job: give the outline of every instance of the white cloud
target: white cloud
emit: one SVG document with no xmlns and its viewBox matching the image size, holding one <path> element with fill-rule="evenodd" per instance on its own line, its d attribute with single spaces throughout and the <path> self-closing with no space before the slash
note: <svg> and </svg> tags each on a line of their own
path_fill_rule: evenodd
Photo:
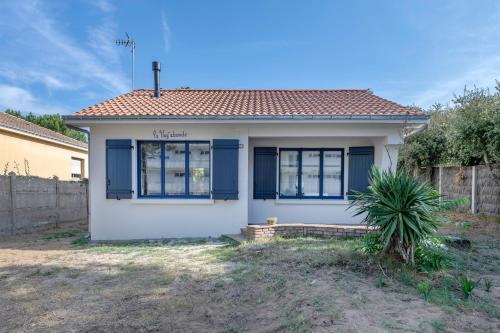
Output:
<svg viewBox="0 0 500 333">
<path fill-rule="evenodd" d="M 410 100 L 418 106 L 427 107 L 437 102 L 444 104 L 452 100 L 455 94 L 462 94 L 465 87 L 471 88 L 475 86 L 480 87 L 495 87 L 495 79 L 500 79 L 500 45 L 497 38 L 500 33 L 500 4 L 495 4 L 489 14 L 482 17 L 482 25 L 472 25 L 460 19 L 469 15 L 469 4 L 462 8 L 462 12 L 455 21 L 456 27 L 452 27 L 453 36 L 443 35 L 449 33 L 450 30 L 436 31 L 430 36 L 436 36 L 437 40 L 452 38 L 460 43 L 449 47 L 443 47 L 441 51 L 445 56 L 446 65 L 453 64 L 453 68 L 448 70 L 438 69 L 434 74 L 438 77 L 431 81 L 419 92 L 414 95 Z"/>
<path fill-rule="evenodd" d="M 17 82 L 25 84 L 40 83 L 50 90 L 70 90 L 77 89 L 77 86 L 65 84 L 60 76 L 54 73 L 50 73 L 29 68 L 25 69 L 22 68 L 16 64 L 10 64 L 0 63 L 0 77 L 8 80 L 12 82 Z"/>
<path fill-rule="evenodd" d="M 164 12 L 162 12 L 161 19 L 163 34 L 164 48 L 165 52 L 168 52 L 170 50 L 171 46 L 171 30 L 167 20 L 166 16 Z"/>
<path fill-rule="evenodd" d="M 90 3 L 101 11 L 105 13 L 107 13 L 111 12 L 115 10 L 115 6 L 110 2 L 112 1 L 104 0 L 94 0 L 90 1 Z"/>
<path fill-rule="evenodd" d="M 116 25 L 112 22 L 107 21 L 100 25 L 90 28 L 88 33 L 89 39 L 88 45 L 95 51 L 97 55 L 103 58 L 107 61 L 115 64 L 119 62 L 119 49 L 115 46 L 115 41 L 117 38 L 117 32 Z"/>
<path fill-rule="evenodd" d="M 106 89 L 114 93 L 123 93 L 127 88 L 122 77 L 113 72 L 106 64 L 102 62 L 91 53 L 79 46 L 67 36 L 56 28 L 53 20 L 44 14 L 42 10 L 36 6 L 28 6 L 18 11 L 20 17 L 29 23 L 30 28 L 36 32 L 48 45 L 58 51 L 61 59 L 55 60 L 67 64 L 65 69 L 70 73 L 76 74 L 88 80 L 95 80 L 96 83 L 100 83 Z"/>
<path fill-rule="evenodd" d="M 431 87 L 417 94 L 413 101 L 417 105 L 427 107 L 437 102 L 444 104 L 452 99 L 455 94 L 461 94 L 465 87 L 471 88 L 475 86 L 480 87 L 495 87 L 495 79 L 500 79 L 500 56 L 496 56 L 482 61 L 478 64 L 465 69 L 465 70 L 444 80 L 432 84 Z"/>
<path fill-rule="evenodd" d="M 0 110 L 10 109 L 19 110 L 25 112 L 30 112 L 43 114 L 52 113 L 64 113 L 68 111 L 62 107 L 51 105 L 47 105 L 40 101 L 36 98 L 28 91 L 24 89 L 14 86 L 4 85 L 0 85 Z"/>
<path fill-rule="evenodd" d="M 0 22 L 0 33 L 5 36 L 0 61 L 0 85 L 16 87 L 34 95 L 42 96 L 38 89 L 40 84 L 47 89 L 49 95 L 59 91 L 65 91 L 78 90 L 78 98 L 82 98 L 88 91 L 100 92 L 100 98 L 108 98 L 113 95 L 121 94 L 129 89 L 129 80 L 120 67 L 119 50 L 114 44 L 114 39 L 116 31 L 116 24 L 108 10 L 101 24 L 88 29 L 88 40 L 82 42 L 74 39 L 65 29 L 68 23 L 64 20 L 63 11 L 58 7 L 51 8 L 51 3 L 36 1 L 23 1 L 21 2 L 5 2 L 0 4 L 0 9 L 5 19 Z M 9 105 L 24 112 L 23 105 L 32 109 L 43 110 L 37 106 L 47 107 L 35 99 L 31 104 L 26 102 L 19 106 Z M 62 108 L 56 107 L 51 109 L 59 110 Z M 25 101 L 30 97 L 25 94 Z M 9 90 L 12 97 L 13 91 Z"/>
</svg>

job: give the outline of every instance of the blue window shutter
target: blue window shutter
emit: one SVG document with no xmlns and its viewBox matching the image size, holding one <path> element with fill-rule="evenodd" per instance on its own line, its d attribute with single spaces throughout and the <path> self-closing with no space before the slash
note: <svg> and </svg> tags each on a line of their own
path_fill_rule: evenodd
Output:
<svg viewBox="0 0 500 333">
<path fill-rule="evenodd" d="M 239 140 L 221 139 L 213 139 L 213 177 L 212 198 L 222 200 L 238 200 L 238 166 L 239 144 Z"/>
<path fill-rule="evenodd" d="M 132 162 L 131 157 L 132 144 L 131 140 L 106 140 L 106 199 L 132 199 Z"/>
<path fill-rule="evenodd" d="M 349 147 L 349 164 L 348 189 L 348 194 L 352 194 L 353 191 L 364 192 L 368 192 L 368 182 L 370 175 L 371 168 L 374 162 L 374 147 Z"/>
<path fill-rule="evenodd" d="M 253 199 L 276 199 L 276 175 L 277 147 L 256 147 L 254 150 L 254 168 L 253 191 Z"/>
</svg>

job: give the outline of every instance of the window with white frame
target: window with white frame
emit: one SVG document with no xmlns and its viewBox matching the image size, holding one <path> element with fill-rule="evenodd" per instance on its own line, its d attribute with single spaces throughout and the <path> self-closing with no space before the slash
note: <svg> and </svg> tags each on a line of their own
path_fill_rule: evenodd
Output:
<svg viewBox="0 0 500 333">
<path fill-rule="evenodd" d="M 78 158 L 73 158 L 72 156 L 71 161 L 71 176 L 72 180 L 81 180 L 83 177 L 83 160 Z"/>
<path fill-rule="evenodd" d="M 339 199 L 343 198 L 343 149 L 332 149 L 320 148 L 316 149 L 304 148 L 285 148 L 280 149 L 279 172 L 279 194 L 280 198 L 324 198 Z"/>
</svg>

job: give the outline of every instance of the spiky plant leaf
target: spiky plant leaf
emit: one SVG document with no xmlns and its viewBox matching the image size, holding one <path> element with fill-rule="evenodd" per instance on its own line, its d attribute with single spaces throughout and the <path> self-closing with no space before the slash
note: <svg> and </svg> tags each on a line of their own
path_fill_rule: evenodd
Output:
<svg viewBox="0 0 500 333">
<path fill-rule="evenodd" d="M 417 178 L 409 175 L 401 169 L 395 173 L 389 170 L 380 171 L 375 165 L 372 169 L 368 193 L 356 192 L 350 207 L 355 209 L 355 216 L 364 215 L 363 222 L 379 229 L 385 250 L 393 250 L 400 253 L 404 260 L 409 263 L 414 264 L 414 254 L 416 246 L 424 239 L 434 233 L 437 228 L 437 221 L 435 214 L 440 208 L 440 195 L 427 183 L 423 183 Z"/>
</svg>

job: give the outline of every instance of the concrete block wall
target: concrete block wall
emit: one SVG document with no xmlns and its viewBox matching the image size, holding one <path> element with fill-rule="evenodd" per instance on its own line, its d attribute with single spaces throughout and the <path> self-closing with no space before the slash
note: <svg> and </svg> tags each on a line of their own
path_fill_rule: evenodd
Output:
<svg viewBox="0 0 500 333">
<path fill-rule="evenodd" d="M 16 176 L 12 173 L 8 176 L 0 176 L 0 234 L 15 234 L 33 231 L 33 230 L 60 226 L 61 224 L 87 220 L 88 210 L 87 204 L 88 200 L 87 182 L 60 181 L 56 179 L 46 179 L 35 177 Z"/>
<path fill-rule="evenodd" d="M 447 199 L 468 198 L 469 204 L 458 209 L 460 211 L 493 215 L 500 215 L 500 165 L 492 166 L 491 171 L 488 166 L 482 165 L 462 167 L 433 167 L 432 170 L 421 169 L 417 171 L 417 175 L 422 180 L 427 181 Z"/>
<path fill-rule="evenodd" d="M 12 224 L 11 203 L 10 181 L 9 177 L 0 176 L 0 234 L 11 231 L 9 230 Z"/>
<path fill-rule="evenodd" d="M 466 167 L 462 168 L 454 167 L 443 167 L 441 171 L 441 188 L 440 190 L 441 194 L 445 196 L 445 198 L 450 200 L 464 198 L 469 198 L 469 204 L 457 208 L 458 211 L 466 212 L 471 211 L 472 193 L 472 167 Z M 438 173 L 439 175 L 439 168 Z M 439 182 L 438 187 L 439 189 Z"/>
<path fill-rule="evenodd" d="M 477 212 L 496 215 L 500 215 L 500 166 L 496 166 L 491 170 L 486 166 L 476 166 L 476 175 L 477 193 L 476 191 L 477 203 L 476 208 Z"/>
</svg>

